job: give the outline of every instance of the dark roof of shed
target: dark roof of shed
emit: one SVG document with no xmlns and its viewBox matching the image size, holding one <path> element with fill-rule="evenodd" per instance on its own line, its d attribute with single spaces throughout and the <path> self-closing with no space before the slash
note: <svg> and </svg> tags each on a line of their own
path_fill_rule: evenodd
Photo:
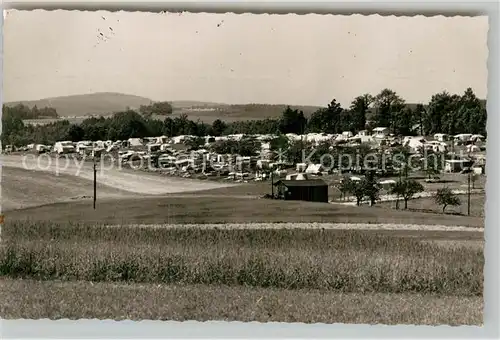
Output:
<svg viewBox="0 0 500 340">
<path fill-rule="evenodd" d="M 327 183 L 325 182 L 321 179 L 311 179 L 307 180 L 280 180 L 274 183 L 274 185 L 278 185 L 282 184 L 288 187 L 309 186 L 327 186 Z"/>
</svg>

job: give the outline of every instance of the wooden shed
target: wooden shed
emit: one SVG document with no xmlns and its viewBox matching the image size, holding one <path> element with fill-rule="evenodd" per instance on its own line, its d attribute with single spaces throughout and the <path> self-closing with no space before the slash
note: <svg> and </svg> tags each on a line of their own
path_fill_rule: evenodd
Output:
<svg viewBox="0 0 500 340">
<path fill-rule="evenodd" d="M 274 183 L 277 188 L 279 198 L 286 200 L 296 200 L 328 203 L 328 186 L 322 179 L 312 179 L 308 180 L 280 180 Z"/>
</svg>

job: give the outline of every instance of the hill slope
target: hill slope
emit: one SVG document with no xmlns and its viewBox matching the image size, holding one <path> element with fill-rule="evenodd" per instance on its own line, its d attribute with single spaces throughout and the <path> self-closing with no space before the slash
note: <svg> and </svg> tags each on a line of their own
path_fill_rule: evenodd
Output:
<svg viewBox="0 0 500 340">
<path fill-rule="evenodd" d="M 45 107 L 53 107 L 61 117 L 82 117 L 92 115 L 99 115 L 106 116 L 118 111 L 122 111 L 128 108 L 137 109 L 142 105 L 148 105 L 153 102 L 151 99 L 139 96 L 108 92 L 65 96 L 28 101 L 7 102 L 5 105 L 10 106 L 14 106 L 18 104 L 23 104 L 30 107 L 36 106 L 40 108 Z M 190 120 L 201 120 L 205 122 L 210 123 L 217 119 L 222 119 L 226 121 L 236 121 L 252 119 L 279 118 L 287 105 L 254 104 L 245 104 L 233 105 L 222 103 L 197 101 L 191 100 L 180 100 L 178 101 L 171 101 L 174 111 L 172 117 L 177 117 L 182 114 L 186 114 Z M 306 116 L 308 116 L 320 107 L 310 106 L 292 106 L 292 108 L 303 110 Z"/>
<path fill-rule="evenodd" d="M 136 110 L 141 105 L 147 105 L 151 103 L 151 99 L 143 97 L 118 93 L 105 92 L 101 93 L 97 93 L 77 95 L 65 96 L 29 101 L 8 102 L 4 104 L 11 107 L 21 103 L 30 107 L 36 106 L 40 108 L 43 107 L 51 107 L 57 110 L 58 114 L 62 117 L 77 117 L 92 114 L 106 115 L 118 111 L 122 111 L 129 107 Z"/>
</svg>

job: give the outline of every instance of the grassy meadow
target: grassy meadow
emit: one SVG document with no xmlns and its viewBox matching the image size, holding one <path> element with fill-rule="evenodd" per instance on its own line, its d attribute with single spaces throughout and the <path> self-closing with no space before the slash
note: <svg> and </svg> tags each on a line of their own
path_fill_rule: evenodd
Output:
<svg viewBox="0 0 500 340">
<path fill-rule="evenodd" d="M 424 198 L 416 198 L 408 201 L 408 210 L 414 212 L 422 212 L 438 214 L 442 213 L 442 206 L 437 205 L 432 197 L 428 197 Z M 485 218 L 485 193 L 481 194 L 471 194 L 470 216 Z M 467 216 L 467 203 L 468 199 L 466 195 L 461 194 L 457 195 L 461 203 L 459 206 L 446 206 L 446 214 L 450 214 Z M 390 208 L 395 208 L 396 202 L 380 202 L 377 207 Z M 400 201 L 400 208 L 404 207 L 404 202 Z"/>
<path fill-rule="evenodd" d="M 111 289 L 115 297 L 100 315 L 110 318 L 146 317 L 180 319 L 189 318 L 206 319 L 206 314 L 192 310 L 198 305 L 215 309 L 214 318 L 246 320 L 250 318 L 248 303 L 261 299 L 273 309 L 266 318 L 261 309 L 256 311 L 259 320 L 320 322 L 406 322 L 390 309 L 405 305 L 411 309 L 409 302 L 417 299 L 423 323 L 482 323 L 482 303 L 484 258 L 482 249 L 467 247 L 443 247 L 418 237 L 400 237 L 362 231 L 289 229 L 281 230 L 244 230 L 110 227 L 95 225 L 13 222 L 3 226 L 0 256 L 0 286 L 13 285 L 15 296 L 2 301 L 2 317 L 64 317 L 88 317 L 89 310 L 98 307 L 82 307 L 80 294 L 90 294 L 97 299 Z M 367 310 L 360 308 L 358 317 L 352 310 L 347 318 L 338 317 L 343 304 L 350 305 L 364 296 L 377 305 L 390 300 L 382 313 L 366 316 Z M 150 303 L 138 311 L 118 312 L 133 290 Z M 446 310 L 446 299 L 456 301 L 457 307 L 474 306 L 473 315 L 451 316 L 457 309 Z M 57 296 L 73 306 L 74 310 L 55 303 L 39 301 L 40 289 L 48 296 Z M 155 286 L 153 296 L 163 296 L 169 308 L 153 303 L 143 290 Z M 190 312 L 184 303 L 171 301 L 175 294 L 188 295 L 192 292 Z M 429 305 L 443 310 L 428 313 L 424 302 L 433 300 Z M 230 301 L 215 292 L 223 291 L 237 300 Z M 319 303 L 321 296 L 332 298 L 333 304 Z M 8 304 L 13 298 L 20 307 Z M 39 307 L 30 309 L 26 306 L 34 303 Z M 301 319 L 302 302 L 306 311 Z"/>
</svg>

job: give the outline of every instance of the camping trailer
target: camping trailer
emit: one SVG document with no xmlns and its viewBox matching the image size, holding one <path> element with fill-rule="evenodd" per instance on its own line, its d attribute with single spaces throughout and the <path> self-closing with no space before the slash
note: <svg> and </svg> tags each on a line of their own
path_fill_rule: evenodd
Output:
<svg viewBox="0 0 500 340">
<path fill-rule="evenodd" d="M 75 151 L 75 148 L 72 142 L 70 141 L 58 141 L 60 142 L 56 142 L 54 146 L 54 151 L 59 154 L 64 154 L 71 153 Z"/>
</svg>

